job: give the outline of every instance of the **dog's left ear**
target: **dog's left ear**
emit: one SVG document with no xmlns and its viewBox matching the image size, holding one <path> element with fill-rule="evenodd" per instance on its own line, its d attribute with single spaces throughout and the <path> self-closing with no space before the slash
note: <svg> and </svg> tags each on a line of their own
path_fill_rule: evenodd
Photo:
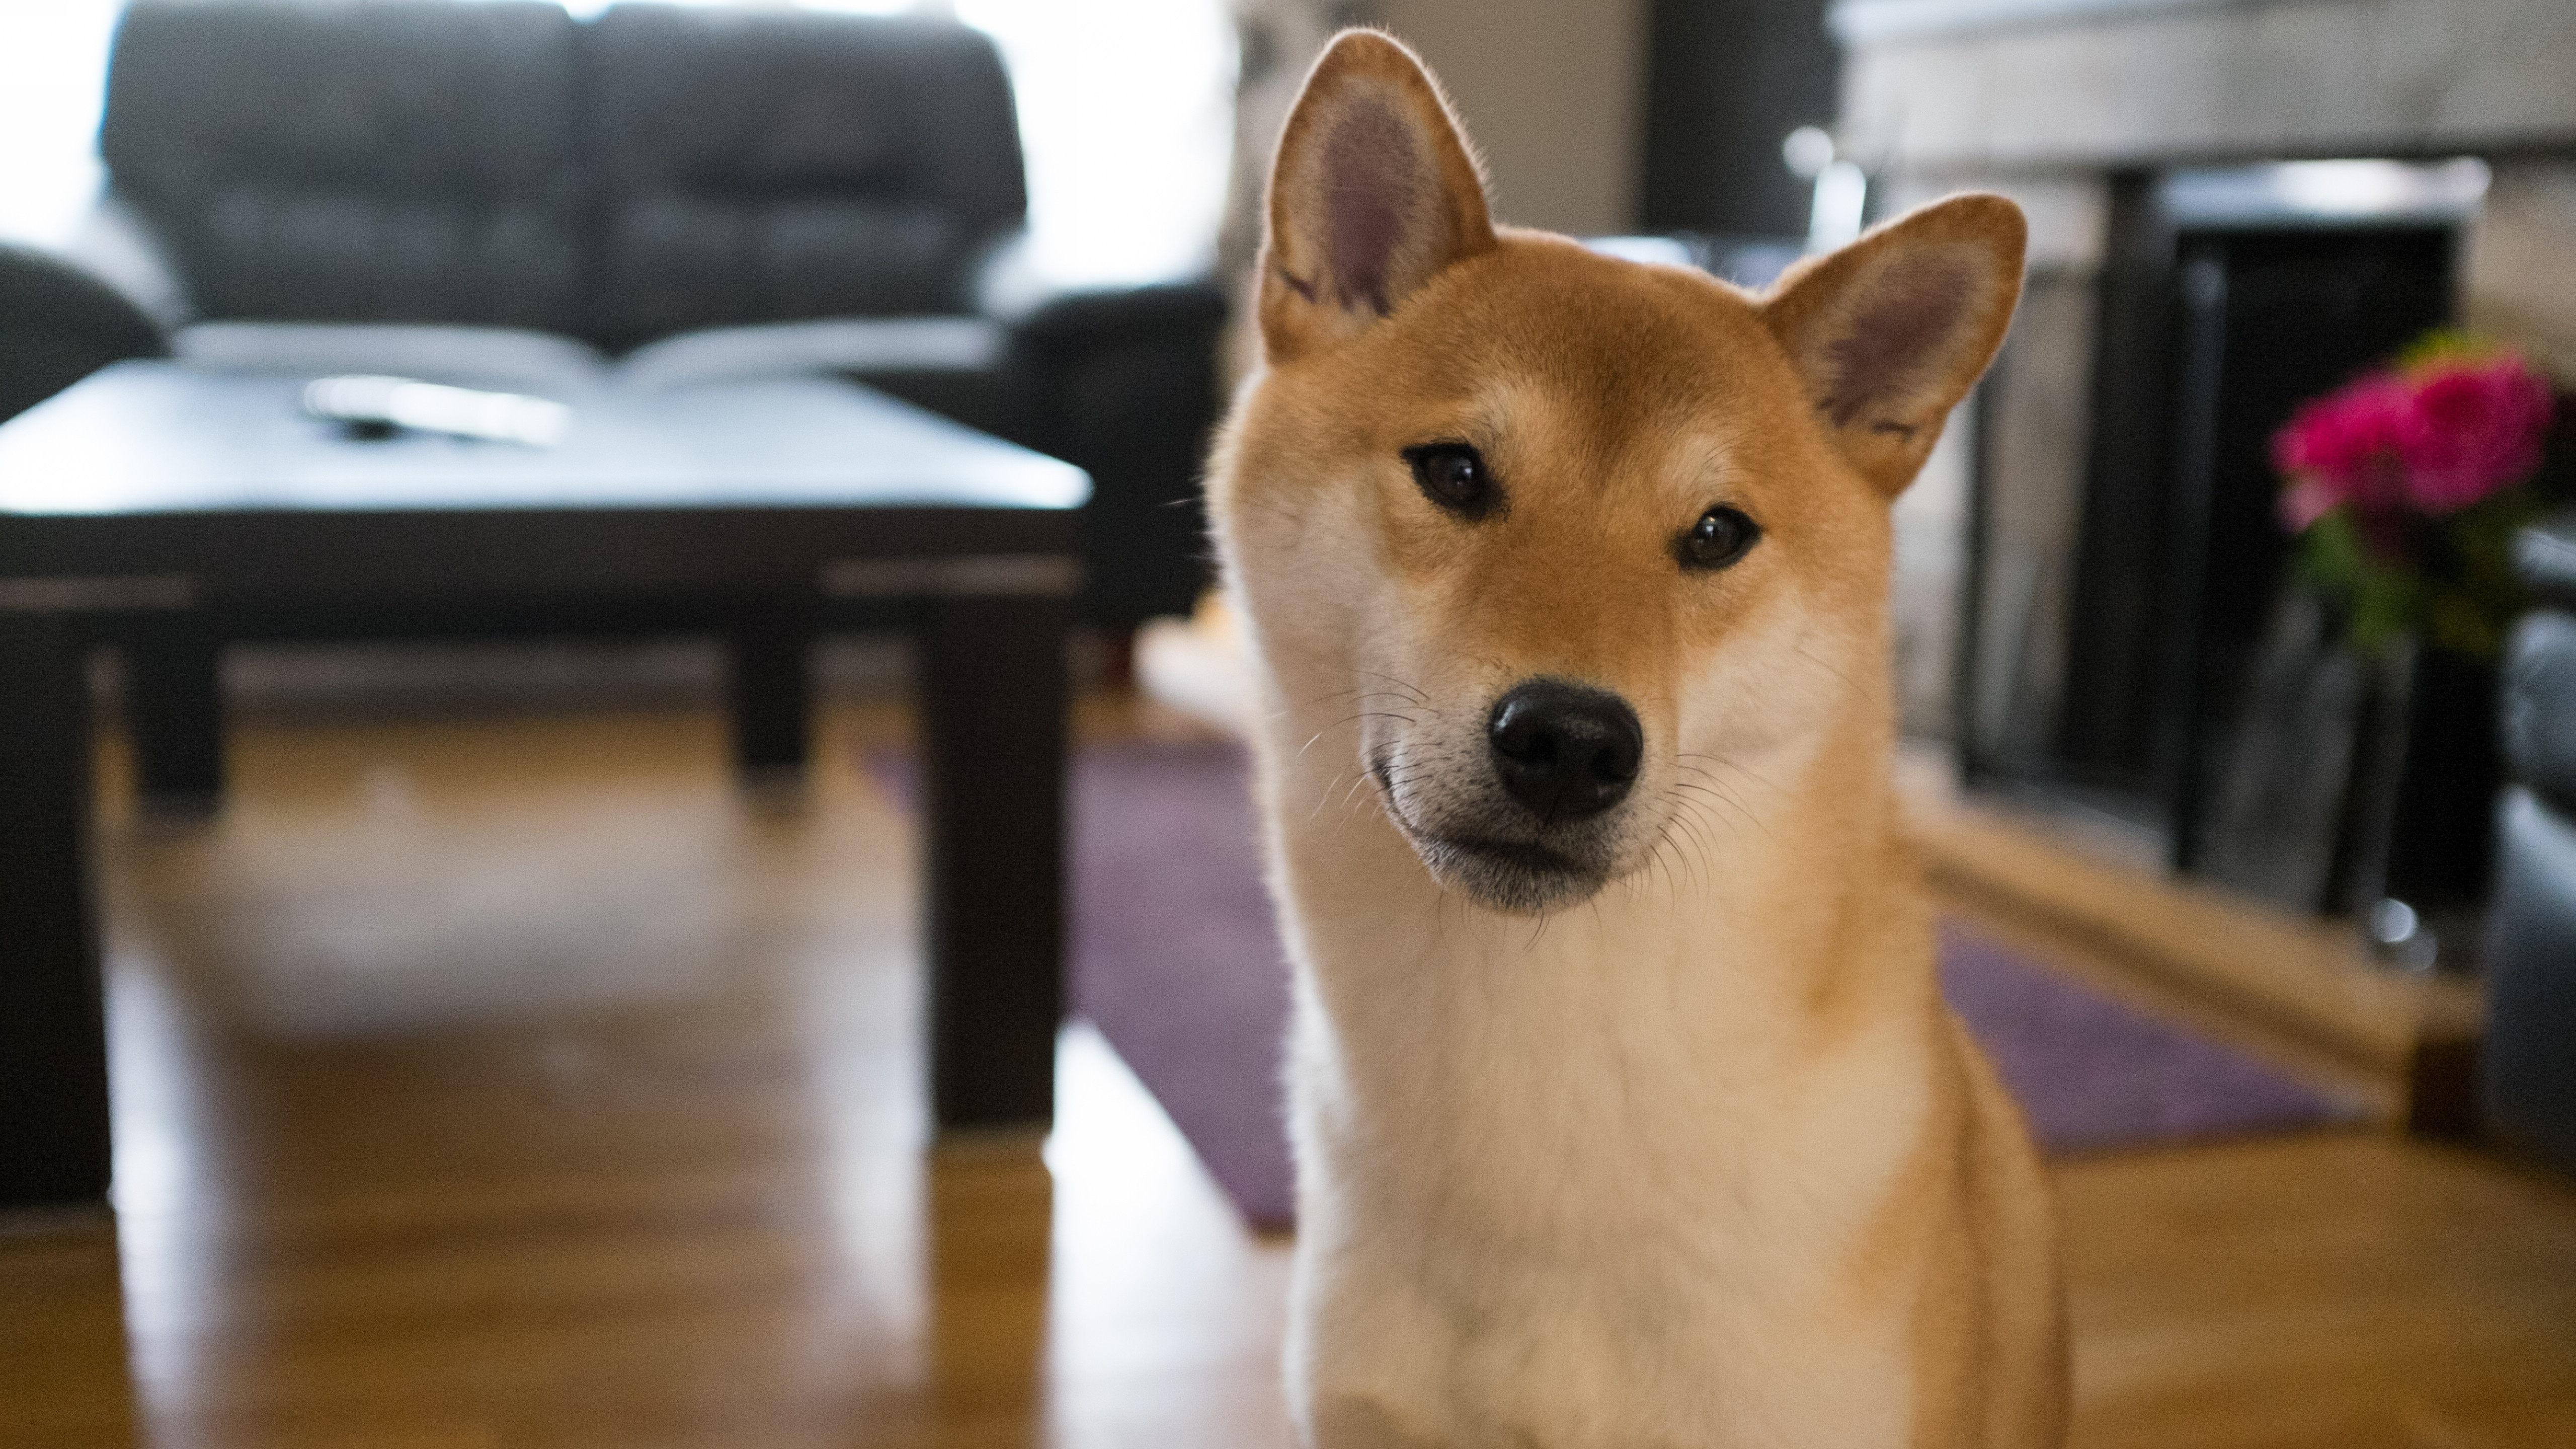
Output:
<svg viewBox="0 0 2576 1449">
<path fill-rule="evenodd" d="M 1763 319 L 1788 352 L 1837 447 L 1859 472 L 1891 498 L 1911 482 L 1936 442 L 1949 412 L 1989 364 L 2003 339 L 2020 292 L 2027 227 L 2015 203 L 1991 194 L 1966 194 L 1919 209 L 1785 276 L 1763 305 Z"/>
<path fill-rule="evenodd" d="M 1283 362 L 1358 334 L 1448 265 L 1496 245 L 1482 181 L 1460 129 L 1431 77 L 1411 51 L 1381 32 L 1356 28 L 1339 34 L 1318 59 L 1283 129 L 1269 190 L 1267 228 L 1261 261 L 1259 317 L 1269 360 Z"/>
</svg>

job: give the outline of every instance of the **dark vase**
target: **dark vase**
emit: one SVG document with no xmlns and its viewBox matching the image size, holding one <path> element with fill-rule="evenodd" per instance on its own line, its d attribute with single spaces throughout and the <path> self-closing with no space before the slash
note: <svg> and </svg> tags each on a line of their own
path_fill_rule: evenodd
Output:
<svg viewBox="0 0 2576 1449">
<path fill-rule="evenodd" d="M 2476 907 L 2485 896 L 2491 875 L 2495 804 L 2502 771 L 2498 733 L 2498 674 L 2495 662 L 2471 659 L 2432 647 L 2417 651 L 2404 710 L 2403 749 L 2389 751 L 2400 760 L 2389 822 L 2382 893 L 2422 910 L 2455 911 Z"/>
<path fill-rule="evenodd" d="M 2369 653 L 2350 644 L 2340 620 L 2316 599 L 2292 590 L 2278 600 L 2223 767 L 2212 786 L 2200 874 L 2287 907 L 2372 921 L 2380 901 L 2394 899 L 2451 931 L 2483 903 L 2491 872 L 2493 813 L 2501 779 L 2496 665 L 2399 638 Z"/>
</svg>

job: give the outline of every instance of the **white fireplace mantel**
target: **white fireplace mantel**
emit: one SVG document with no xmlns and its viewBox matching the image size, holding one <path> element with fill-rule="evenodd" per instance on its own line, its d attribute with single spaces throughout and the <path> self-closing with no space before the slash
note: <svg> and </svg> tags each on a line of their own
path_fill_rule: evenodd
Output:
<svg viewBox="0 0 2576 1449">
<path fill-rule="evenodd" d="M 1832 14 L 1846 45 L 1844 147 L 1878 170 L 1926 183 L 1948 176 L 2068 175 L 2137 166 L 2308 157 L 2576 152 L 2576 4 L 2568 0 L 1841 0 Z"/>
</svg>

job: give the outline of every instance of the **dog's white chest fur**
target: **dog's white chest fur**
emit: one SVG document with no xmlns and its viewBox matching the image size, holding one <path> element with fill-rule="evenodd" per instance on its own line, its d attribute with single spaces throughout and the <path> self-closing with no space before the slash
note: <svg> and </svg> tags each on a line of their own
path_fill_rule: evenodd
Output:
<svg viewBox="0 0 2576 1449">
<path fill-rule="evenodd" d="M 1725 924 L 1734 891 L 1704 892 L 1686 909 L 1666 890 L 1613 888 L 1594 905 L 1542 923 L 1470 912 L 1435 889 L 1383 817 L 1349 812 L 1289 826 L 1281 843 L 1299 977 L 1291 1072 L 1302 1190 L 1292 1398 L 1316 1415 L 1322 1443 L 1598 1446 L 1902 1443 L 1910 1412 L 1903 1322 L 1837 1309 L 1858 1244 L 1920 1131 L 1921 1042 L 1857 1038 L 1818 1058 L 1757 959 L 1769 935 L 1756 923 Z M 1279 786 L 1282 803 L 1328 789 L 1291 764 Z"/>
</svg>

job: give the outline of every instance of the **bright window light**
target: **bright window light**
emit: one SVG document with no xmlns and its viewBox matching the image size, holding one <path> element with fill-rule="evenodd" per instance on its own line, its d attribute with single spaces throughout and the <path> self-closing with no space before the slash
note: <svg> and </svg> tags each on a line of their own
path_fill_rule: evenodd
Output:
<svg viewBox="0 0 2576 1449">
<path fill-rule="evenodd" d="M 41 4 L 0 5 L 0 137 L 8 138 L 0 147 L 0 239 L 58 247 L 71 241 L 96 197 L 103 174 L 94 152 L 109 42 L 123 0 L 48 0 Z"/>
<path fill-rule="evenodd" d="M 1212 263 L 1231 156 L 1236 44 L 1226 0 L 956 0 L 955 15 L 994 36 L 1013 78 L 1028 166 L 1033 260 L 1044 277 L 1063 284 L 1104 285 L 1162 280 L 1202 270 Z"/>
</svg>

